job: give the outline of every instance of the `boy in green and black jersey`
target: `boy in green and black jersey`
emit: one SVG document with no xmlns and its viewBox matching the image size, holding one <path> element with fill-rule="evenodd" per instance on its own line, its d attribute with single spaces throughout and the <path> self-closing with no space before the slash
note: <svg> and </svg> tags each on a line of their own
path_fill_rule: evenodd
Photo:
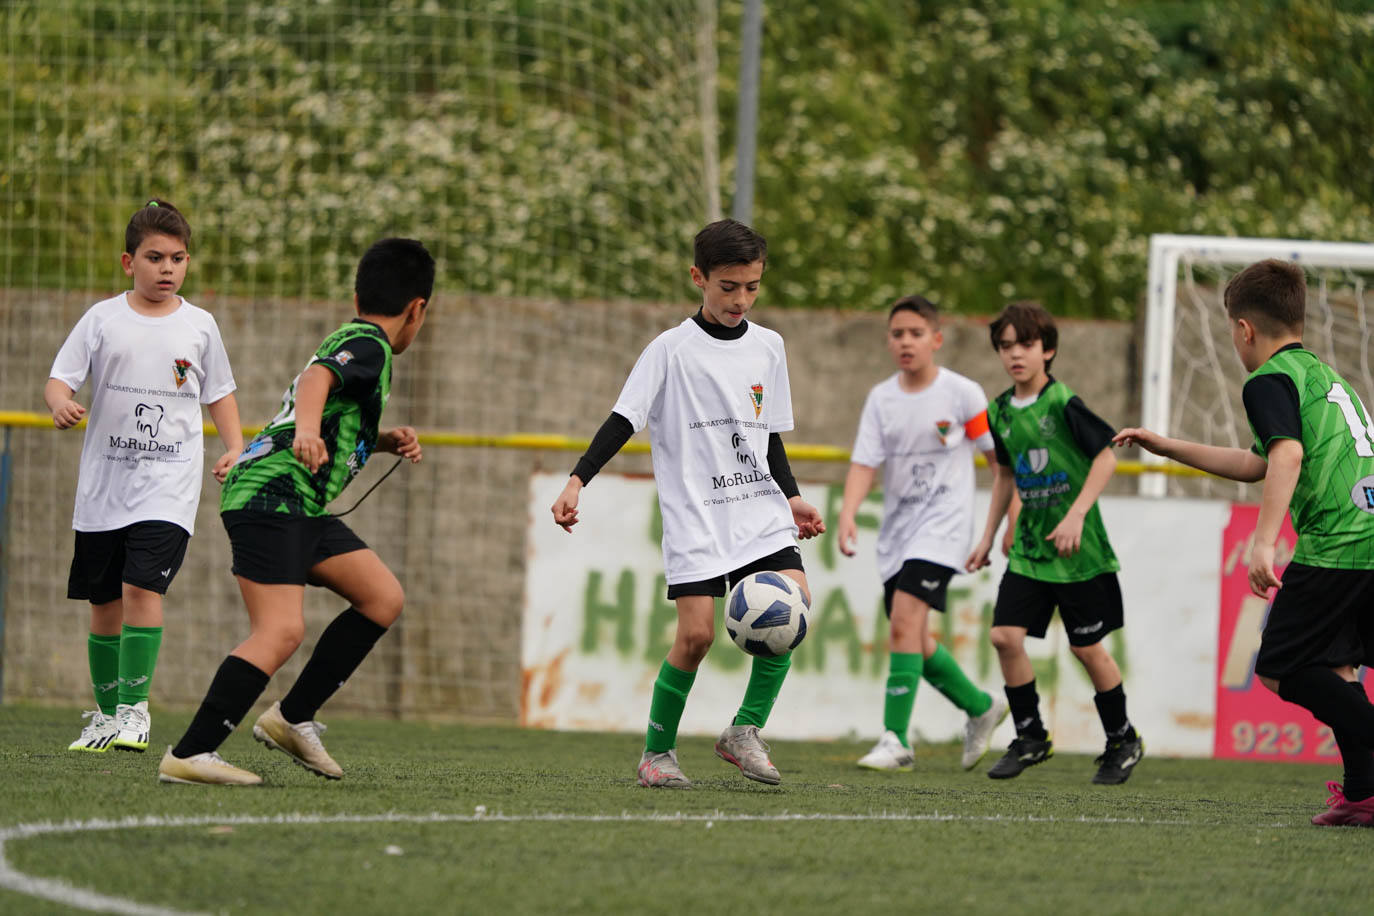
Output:
<svg viewBox="0 0 1374 916">
<path fill-rule="evenodd" d="M 1249 580 L 1253 593 L 1264 598 L 1277 586 L 1254 667 L 1261 682 L 1285 700 L 1301 705 L 1332 729 L 1344 764 L 1344 785 L 1330 781 L 1328 808 L 1311 819 L 1318 826 L 1374 826 L 1374 707 L 1355 675 L 1357 666 L 1374 664 L 1374 424 L 1356 392 L 1339 374 L 1302 345 L 1307 289 L 1303 268 L 1288 262 L 1267 259 L 1247 267 L 1228 282 L 1224 296 L 1234 346 L 1248 374 L 1241 394 L 1255 443 L 1252 450 L 1213 446 L 1173 439 L 1139 428 L 1124 429 L 1114 438 L 1118 445 L 1138 444 L 1146 450 L 1230 479 L 1263 482 L 1260 512 L 1250 554 Z M 1274 573 L 1275 546 L 1285 512 L 1290 512 L 1299 539 L 1281 582 Z"/>
<path fill-rule="evenodd" d="M 285 393 L 280 411 L 244 450 L 226 478 L 220 512 L 232 547 L 233 567 L 250 619 L 250 634 L 221 664 L 188 730 L 160 761 L 159 779 L 169 783 L 258 784 L 259 776 L 225 762 L 216 751 L 265 690 L 269 680 L 301 644 L 304 633 L 304 589 L 307 584 L 325 586 L 351 605 L 326 627 L 294 685 L 255 720 L 253 737 L 319 775 L 338 780 L 344 771 L 323 747 L 314 714 L 346 681 L 401 612 L 404 596 L 401 584 L 374 552 L 326 507 L 380 450 L 418 463 L 422 453 L 415 430 L 407 425 L 381 431 L 378 424 L 390 393 L 392 357 L 408 349 L 423 324 L 435 277 L 435 260 L 417 240 L 391 238 L 374 243 L 360 260 L 355 283 L 356 318 L 326 337 Z"/>
<path fill-rule="evenodd" d="M 1143 743 L 1128 719 L 1121 672 L 1101 640 L 1123 625 L 1122 599 L 1116 573 L 1119 568 L 1095 503 L 1114 471 L 1115 459 L 1110 447 L 1114 430 L 1089 410 L 1071 390 L 1048 374 L 1057 348 L 1057 329 L 1049 313 L 1035 302 L 1008 305 L 989 328 L 992 342 L 1014 384 L 989 404 L 989 418 L 997 459 L 987 527 L 965 566 L 970 572 L 986 565 L 996 532 L 1016 492 L 1021 502 L 1006 573 L 999 588 L 991 634 L 1006 684 L 1006 693 L 1017 734 L 1005 755 L 988 771 L 991 778 L 1010 778 L 1053 755 L 1052 743 L 1040 716 L 1033 669 L 1024 644 L 1027 635 L 1042 639 L 1057 606 L 1074 655 L 1082 663 L 1096 690 L 1095 702 L 1106 734 L 1106 747 L 1092 781 L 1099 784 L 1123 784 L 1143 755 Z"/>
</svg>

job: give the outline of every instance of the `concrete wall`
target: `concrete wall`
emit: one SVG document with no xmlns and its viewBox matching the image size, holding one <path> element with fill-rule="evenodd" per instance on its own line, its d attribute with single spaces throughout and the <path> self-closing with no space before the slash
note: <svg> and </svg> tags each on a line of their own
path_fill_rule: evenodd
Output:
<svg viewBox="0 0 1374 916">
<path fill-rule="evenodd" d="M 397 573 L 407 590 L 408 606 L 400 621 L 329 708 L 382 715 L 514 719 L 520 706 L 519 623 L 523 603 L 529 476 L 536 469 L 570 469 L 576 453 L 429 447 L 422 465 L 401 467 L 347 519 Z M 453 297 L 441 292 L 416 346 L 396 360 L 393 398 L 384 422 L 435 430 L 491 433 L 538 432 L 589 438 L 608 413 L 635 358 L 648 340 L 694 311 L 695 305 L 518 301 Z M 4 699 L 91 705 L 86 660 L 87 605 L 64 598 L 80 434 L 18 428 L 7 434 L 13 473 L 4 556 Z M 892 370 L 883 344 L 886 314 L 829 310 L 783 312 L 760 307 L 755 316 L 787 341 L 797 427 L 788 442 L 849 447 L 864 395 Z M 216 666 L 248 630 L 229 564 L 228 544 L 217 518 L 218 488 L 207 472 L 194 539 L 167 599 L 163 650 L 153 687 L 154 705 L 191 706 L 198 702 Z M 325 333 L 350 316 L 349 308 L 330 303 L 196 299 L 217 316 L 233 363 L 243 421 L 258 426 L 274 413 L 281 393 Z M 100 295 L 0 291 L 0 410 L 45 411 L 40 393 L 53 357 L 77 317 Z M 1139 414 L 1138 350 L 1133 326 L 1114 322 L 1063 322 L 1056 373 L 1112 424 L 1125 425 Z M 988 341 L 985 321 L 950 318 L 940 362 L 979 381 L 992 396 L 1008 384 Z M 321 629 L 343 606 L 333 595 L 309 590 L 306 646 L 268 688 L 267 700 L 287 689 Z M 842 482 L 843 464 L 797 463 L 804 493 L 823 506 L 820 484 Z M 336 512 L 351 505 L 393 462 L 382 454 L 338 501 Z M 648 456 L 621 455 L 610 469 L 648 473 Z M 209 462 L 220 453 L 214 441 L 206 443 Z"/>
</svg>

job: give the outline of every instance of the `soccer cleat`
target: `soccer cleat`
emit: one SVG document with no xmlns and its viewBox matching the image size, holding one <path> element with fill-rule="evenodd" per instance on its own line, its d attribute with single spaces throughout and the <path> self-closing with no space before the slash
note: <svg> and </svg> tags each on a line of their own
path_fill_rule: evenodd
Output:
<svg viewBox="0 0 1374 916">
<path fill-rule="evenodd" d="M 1144 740 L 1138 734 L 1130 739 L 1108 739 L 1104 753 L 1093 761 L 1100 766 L 1092 780 L 1093 784 L 1106 785 L 1116 785 L 1124 783 L 1129 777 L 1134 767 L 1144 756 Z"/>
<path fill-rule="evenodd" d="M 1374 827 L 1374 797 L 1356 801 L 1350 801 L 1345 797 L 1342 785 L 1330 780 L 1326 786 L 1331 795 L 1327 800 L 1328 810 L 1314 816 L 1310 821 L 1317 826 L 1347 826 Z"/>
<path fill-rule="evenodd" d="M 118 732 L 111 741 L 109 746 L 120 749 L 141 752 L 147 750 L 151 723 L 151 719 L 147 709 L 147 700 L 132 704 L 117 704 L 115 718 Z"/>
<path fill-rule="evenodd" d="M 174 757 L 170 745 L 158 767 L 158 781 L 169 783 L 217 785 L 261 785 L 262 779 L 254 773 L 229 764 L 213 751 L 197 754 L 187 758 Z"/>
<path fill-rule="evenodd" d="M 988 770 L 988 777 L 995 779 L 1008 779 L 1017 776 L 1026 769 L 1042 762 L 1053 755 L 1052 741 L 1047 736 L 1044 740 L 1018 736 L 1011 743 L 1007 752 Z"/>
<path fill-rule="evenodd" d="M 886 730 L 873 748 L 856 762 L 860 768 L 882 771 L 910 771 L 914 769 L 914 755 L 911 749 L 903 744 L 895 732 Z"/>
<path fill-rule="evenodd" d="M 656 753 L 646 750 L 643 754 L 637 770 L 638 781 L 639 785 L 648 787 L 692 789 L 692 784 L 679 767 L 675 748 L 664 752 Z"/>
<path fill-rule="evenodd" d="M 105 752 L 118 731 L 116 717 L 105 715 L 100 709 L 82 712 L 82 718 L 90 720 L 83 728 L 79 737 L 69 745 L 68 750 L 101 753 Z"/>
<path fill-rule="evenodd" d="M 321 722 L 309 721 L 293 724 L 286 722 L 280 711 L 280 702 L 275 702 L 257 720 L 252 729 L 254 738 L 269 748 L 282 751 L 301 766 L 329 779 L 341 779 L 343 775 L 342 769 L 326 750 L 319 737 L 327 728 Z"/>
<path fill-rule="evenodd" d="M 774 785 L 780 783 L 780 775 L 769 759 L 767 746 L 759 736 L 759 727 L 751 725 L 732 726 L 724 729 L 715 746 L 715 753 L 724 760 L 737 766 L 745 777 L 753 780 Z"/>
<path fill-rule="evenodd" d="M 961 765 L 966 770 L 974 768 L 987 752 L 993 734 L 999 724 L 1007 717 L 1009 706 L 1005 697 L 993 696 L 991 707 L 982 715 L 969 717 L 965 725 Z"/>
</svg>

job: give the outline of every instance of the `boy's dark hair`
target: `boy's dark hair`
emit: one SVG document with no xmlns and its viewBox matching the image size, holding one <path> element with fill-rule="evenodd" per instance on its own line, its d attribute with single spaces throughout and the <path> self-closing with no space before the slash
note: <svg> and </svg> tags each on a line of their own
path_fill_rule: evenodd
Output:
<svg viewBox="0 0 1374 916">
<path fill-rule="evenodd" d="M 893 305 L 889 313 L 889 322 L 900 311 L 912 311 L 925 319 L 932 329 L 938 329 L 940 323 L 938 306 L 924 297 L 917 295 L 910 295 L 898 299 Z"/>
<path fill-rule="evenodd" d="M 726 218 L 709 224 L 698 232 L 694 240 L 694 264 L 707 278 L 715 268 L 749 263 L 766 260 L 767 247 L 765 239 L 751 228 L 735 220 Z"/>
<path fill-rule="evenodd" d="M 356 271 L 355 286 L 359 313 L 386 316 L 400 315 L 411 301 L 417 298 L 424 299 L 427 305 L 432 295 L 436 268 L 434 259 L 420 241 L 403 238 L 387 238 L 374 242 L 362 257 Z"/>
<path fill-rule="evenodd" d="M 150 200 L 132 215 L 125 232 L 125 252 L 131 255 L 135 254 L 144 239 L 150 235 L 161 234 L 176 238 L 189 249 L 191 237 L 191 229 L 186 219 L 176 207 L 167 201 L 155 198 Z"/>
<path fill-rule="evenodd" d="M 1295 263 L 1274 259 L 1267 259 L 1252 264 L 1231 278 L 1224 289 L 1224 303 L 1230 319 L 1246 318 L 1261 332 L 1272 337 L 1288 333 L 1301 334 L 1304 326 L 1307 284 L 1304 270 Z"/>
<path fill-rule="evenodd" d="M 1008 304 L 989 326 L 990 339 L 994 350 L 999 350 L 1003 330 L 1009 325 L 1016 331 L 1016 341 L 1024 345 L 1040 340 L 1045 351 L 1057 351 L 1058 335 L 1054 318 L 1040 303 L 1032 301 L 1019 301 Z M 1046 358 L 1045 368 L 1048 373 L 1054 357 Z"/>
</svg>

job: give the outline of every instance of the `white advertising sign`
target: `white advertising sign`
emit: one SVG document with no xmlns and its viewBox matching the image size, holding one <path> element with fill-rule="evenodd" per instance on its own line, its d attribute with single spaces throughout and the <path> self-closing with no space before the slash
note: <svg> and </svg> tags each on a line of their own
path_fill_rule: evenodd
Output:
<svg viewBox="0 0 1374 916">
<path fill-rule="evenodd" d="M 522 638 L 522 724 L 564 730 L 642 731 L 646 725 L 653 683 L 672 641 L 677 613 L 665 596 L 656 490 L 651 478 L 601 474 L 581 493 L 579 522 L 570 534 L 553 524 L 549 509 L 567 480 L 565 475 L 540 473 L 531 477 L 529 550 Z M 1212 751 L 1221 540 L 1230 507 L 1224 502 L 1119 498 L 1101 500 L 1102 515 L 1120 561 L 1126 625 L 1106 640 L 1124 672 L 1129 714 L 1152 753 L 1207 757 Z M 887 626 L 873 553 L 882 501 L 872 496 L 860 510 L 858 556 L 841 556 L 834 537 L 841 487 L 803 484 L 803 492 L 832 526 L 826 536 L 801 543 L 812 600 L 807 637 L 794 653 L 791 669 L 765 731 L 772 738 L 876 738 L 881 732 L 887 661 Z M 1093 701 L 1094 689 L 1069 647 L 1057 618 L 1044 640 L 1028 639 L 1044 717 L 1059 751 L 1100 752 L 1104 738 Z M 931 627 L 973 681 L 992 693 L 1004 685 L 988 632 L 1004 562 L 998 553 L 991 568 L 951 580 L 948 613 L 931 614 Z M 718 601 L 716 642 L 696 676 L 679 733 L 713 735 L 729 724 L 744 694 L 750 660 L 723 632 Z M 917 741 L 939 742 L 961 737 L 965 715 L 923 680 L 912 722 Z M 1014 734 L 1008 721 L 993 740 L 1003 747 Z M 980 491 L 975 516 L 982 525 L 988 496 Z"/>
</svg>

